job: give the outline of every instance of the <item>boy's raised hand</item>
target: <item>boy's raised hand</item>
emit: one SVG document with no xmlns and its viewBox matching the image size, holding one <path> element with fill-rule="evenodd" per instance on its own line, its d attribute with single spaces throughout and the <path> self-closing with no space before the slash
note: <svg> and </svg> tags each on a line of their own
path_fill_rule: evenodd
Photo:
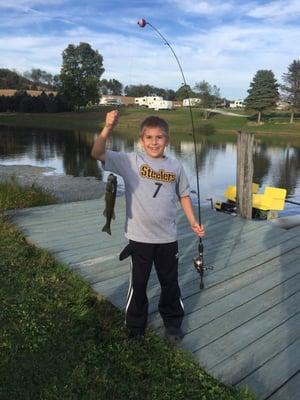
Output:
<svg viewBox="0 0 300 400">
<path fill-rule="evenodd" d="M 117 125 L 119 117 L 119 112 L 116 110 L 112 110 L 106 114 L 105 127 L 109 129 L 111 129 L 116 125 Z"/>
</svg>

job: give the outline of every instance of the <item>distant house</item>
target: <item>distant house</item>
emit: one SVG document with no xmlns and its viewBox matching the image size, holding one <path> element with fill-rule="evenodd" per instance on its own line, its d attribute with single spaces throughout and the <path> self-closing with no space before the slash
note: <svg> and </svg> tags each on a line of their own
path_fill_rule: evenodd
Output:
<svg viewBox="0 0 300 400">
<path fill-rule="evenodd" d="M 216 108 L 228 108 L 230 103 L 228 100 L 224 99 L 220 99 L 220 100 L 216 102 Z"/>
<path fill-rule="evenodd" d="M 279 110 L 288 110 L 290 106 L 290 104 L 288 102 L 280 100 L 280 102 L 279 100 L 276 104 L 276 109 Z"/>
<path fill-rule="evenodd" d="M 117 95 L 102 95 L 99 104 L 101 105 L 105 105 L 110 106 L 108 105 L 114 106 L 118 106 L 125 105 L 125 106 L 134 104 L 134 97 L 125 96 Z"/>
<path fill-rule="evenodd" d="M 182 105 L 185 107 L 187 107 L 192 106 L 192 107 L 201 105 L 201 99 L 199 98 L 189 98 L 191 99 L 186 98 L 188 99 L 183 99 Z"/>
<path fill-rule="evenodd" d="M 236 100 L 230 101 L 229 106 L 229 108 L 242 108 L 244 107 L 244 103 L 242 99 L 238 99 Z"/>
<path fill-rule="evenodd" d="M 174 108 L 178 108 L 182 107 L 182 102 L 180 101 L 172 101 L 173 107 Z"/>
<path fill-rule="evenodd" d="M 135 98 L 135 104 L 139 106 L 156 110 L 168 109 L 172 109 L 173 107 L 173 103 L 172 101 L 164 100 L 163 97 L 159 96 L 146 96 L 142 97 L 139 97 Z"/>
<path fill-rule="evenodd" d="M 111 106 L 119 106 L 123 105 L 123 101 L 122 103 L 121 99 L 109 96 L 102 96 L 99 103 L 100 105 Z"/>
</svg>

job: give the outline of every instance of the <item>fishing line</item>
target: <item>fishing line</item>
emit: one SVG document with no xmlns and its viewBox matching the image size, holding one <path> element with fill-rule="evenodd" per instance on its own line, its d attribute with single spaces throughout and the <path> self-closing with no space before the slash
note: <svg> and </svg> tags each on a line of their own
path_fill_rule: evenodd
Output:
<svg viewBox="0 0 300 400">
<path fill-rule="evenodd" d="M 191 102 L 190 96 L 186 80 L 180 61 L 171 45 L 167 40 L 160 32 L 158 29 L 149 22 L 144 19 L 138 20 L 138 25 L 143 28 L 148 25 L 158 34 L 163 41 L 165 45 L 167 45 L 171 51 L 178 65 L 183 81 L 183 85 L 186 91 L 187 96 L 188 100 L 188 105 L 190 116 L 192 132 L 193 142 L 194 146 L 195 166 L 196 177 L 197 193 L 198 216 L 199 224 L 201 224 L 201 217 L 200 196 L 199 175 L 199 171 L 197 155 L 197 146 L 195 132 L 194 120 L 192 111 Z M 201 243 L 201 237 L 200 240 Z"/>
<path fill-rule="evenodd" d="M 150 23 L 144 19 L 140 19 L 137 23 L 142 28 L 148 25 L 156 32 L 163 41 L 165 45 L 167 45 L 171 51 L 178 65 L 180 72 L 182 76 L 184 88 L 185 88 L 188 100 L 188 106 L 190 114 L 191 125 L 192 129 L 192 134 L 194 147 L 195 165 L 196 179 L 197 189 L 198 221 L 201 226 L 201 216 L 200 197 L 199 174 L 198 169 L 197 149 L 197 145 L 195 133 L 194 121 L 191 104 L 191 100 L 188 88 L 183 70 L 179 60 L 174 50 L 170 44 L 157 28 Z M 203 245 L 201 237 L 199 237 L 198 252 L 198 256 L 193 259 L 195 268 L 200 275 L 200 289 L 204 289 L 203 278 L 203 274 L 205 270 L 209 269 L 213 269 L 213 267 L 204 267 L 203 250 Z"/>
</svg>

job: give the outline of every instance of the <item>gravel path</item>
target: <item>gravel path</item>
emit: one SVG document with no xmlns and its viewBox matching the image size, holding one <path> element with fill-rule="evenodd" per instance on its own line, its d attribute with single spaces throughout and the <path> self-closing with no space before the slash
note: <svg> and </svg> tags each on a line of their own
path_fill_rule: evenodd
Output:
<svg viewBox="0 0 300 400">
<path fill-rule="evenodd" d="M 55 173 L 55 169 L 48 167 L 38 167 L 27 165 L 0 165 L 0 181 L 4 181 L 14 176 L 21 185 L 30 185 L 35 184 L 45 189 L 56 197 L 61 202 L 67 202 L 85 200 L 99 198 L 105 193 L 105 183 L 96 179 L 95 177 L 74 177 L 70 175 L 64 175 Z"/>
</svg>

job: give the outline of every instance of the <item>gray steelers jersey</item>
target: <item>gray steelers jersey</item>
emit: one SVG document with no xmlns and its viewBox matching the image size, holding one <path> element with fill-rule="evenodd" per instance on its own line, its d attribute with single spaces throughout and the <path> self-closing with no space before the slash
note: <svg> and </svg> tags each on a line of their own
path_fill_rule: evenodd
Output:
<svg viewBox="0 0 300 400">
<path fill-rule="evenodd" d="M 160 159 L 151 158 L 143 153 L 130 153 L 118 152 L 106 150 L 106 160 L 103 164 L 105 170 L 118 174 L 124 179 L 125 185 L 126 207 L 125 235 L 128 239 L 139 242 L 150 243 L 167 243 L 175 241 L 177 237 L 176 232 L 176 204 L 179 198 L 190 195 L 190 189 L 188 180 L 181 164 L 178 160 L 167 157 Z"/>
</svg>

